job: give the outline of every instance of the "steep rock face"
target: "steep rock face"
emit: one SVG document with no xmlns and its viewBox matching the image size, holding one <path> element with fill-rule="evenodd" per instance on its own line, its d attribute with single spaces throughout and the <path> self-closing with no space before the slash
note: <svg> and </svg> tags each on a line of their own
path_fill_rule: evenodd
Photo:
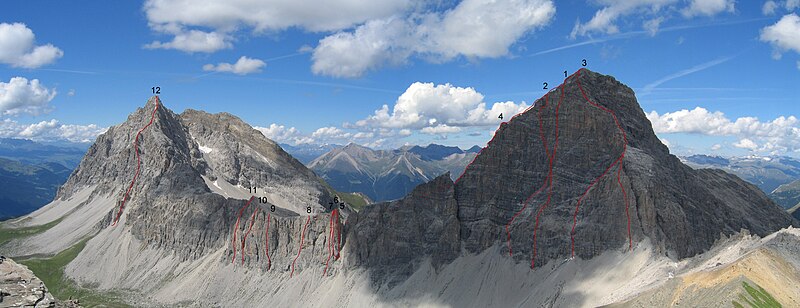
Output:
<svg viewBox="0 0 800 308">
<path fill-rule="evenodd" d="M 446 173 L 429 182 L 416 187 L 407 197 L 400 200 L 371 205 L 346 222 L 353 227 L 347 230 L 348 238 L 348 265 L 355 267 L 366 267 L 371 271 L 373 280 L 378 281 L 388 276 L 394 276 L 388 281 L 390 285 L 413 273 L 419 261 L 429 256 L 435 268 L 454 259 L 460 254 L 459 226 L 456 201 L 453 194 L 453 185 L 450 175 Z"/>
<path fill-rule="evenodd" d="M 733 176 L 715 171 L 696 171 L 684 165 L 660 142 L 636 100 L 633 91 L 612 78 L 583 69 L 566 80 L 564 84 L 536 102 L 533 108 L 502 125 L 493 139 L 470 166 L 455 187 L 461 224 L 461 237 L 468 252 L 480 252 L 506 236 L 504 227 L 519 210 L 519 214 L 509 227 L 513 252 L 518 259 L 533 257 L 536 264 L 574 255 L 589 259 L 606 250 L 629 247 L 628 222 L 630 218 L 630 241 L 635 243 L 647 236 L 663 250 L 675 253 L 681 259 L 707 250 L 721 233 L 730 234 L 743 228 L 762 236 L 795 222 L 753 186 Z M 542 193 L 534 194 L 545 182 L 549 169 L 552 154 L 552 185 L 545 185 Z M 539 215 L 536 256 L 532 256 L 534 244 L 532 234 Z M 615 163 L 624 151 L 622 165 Z"/>
<path fill-rule="evenodd" d="M 723 234 L 731 234 L 743 228 L 762 236 L 796 222 L 754 186 L 721 171 L 691 169 L 670 153 L 654 133 L 632 90 L 610 77 L 583 69 L 568 78 L 564 84 L 535 102 L 533 107 L 500 126 L 494 137 L 455 183 L 453 189 L 457 212 L 458 236 L 448 229 L 436 234 L 442 238 L 459 239 L 463 248 L 469 253 L 479 253 L 494 245 L 502 244 L 504 253 L 538 266 L 550 261 L 575 256 L 588 259 L 608 250 L 627 249 L 648 237 L 658 250 L 678 258 L 685 258 L 705 251 Z M 408 230 L 407 223 L 385 219 L 411 209 L 410 205 L 428 204 L 428 199 L 413 193 L 400 201 L 374 205 L 364 216 L 380 212 L 384 230 Z M 371 219 L 359 217 L 348 244 L 363 246 L 365 241 L 357 235 L 361 229 L 370 230 Z M 434 215 L 446 217 L 450 196 L 438 204 L 425 207 Z M 366 257 L 378 254 L 365 248 L 354 248 Z M 374 251 L 389 250 L 390 245 L 379 245 Z M 429 243 L 416 251 L 425 251 L 434 245 Z M 449 188 L 443 188 L 438 194 L 447 195 Z M 370 238 L 376 242 L 384 233 Z"/>
</svg>

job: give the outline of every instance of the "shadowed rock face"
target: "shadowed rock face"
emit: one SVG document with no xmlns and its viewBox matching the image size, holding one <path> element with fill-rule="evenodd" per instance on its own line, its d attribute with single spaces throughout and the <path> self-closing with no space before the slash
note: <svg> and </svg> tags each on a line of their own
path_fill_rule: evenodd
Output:
<svg viewBox="0 0 800 308">
<path fill-rule="evenodd" d="M 574 255 L 586 259 L 611 249 L 629 249 L 628 222 L 630 218 L 630 240 L 634 245 L 647 237 L 663 252 L 678 258 L 685 258 L 705 251 L 723 234 L 731 234 L 743 228 L 762 236 L 796 222 L 755 187 L 730 174 L 713 170 L 694 170 L 683 164 L 658 139 L 631 89 L 610 77 L 583 69 L 567 79 L 563 85 L 536 101 L 534 107 L 500 126 L 494 137 L 451 189 L 441 179 L 422 185 L 403 200 L 373 205 L 359 217 L 348 244 L 355 245 L 354 264 L 377 266 L 372 258 L 410 260 L 431 257 L 434 261 L 451 259 L 461 251 L 454 250 L 431 252 L 433 243 L 421 239 L 458 239 L 466 252 L 477 253 L 499 243 L 506 245 L 506 226 L 516 212 L 520 212 L 509 228 L 514 258 L 521 261 L 533 259 L 537 266 L 551 260 L 567 258 L 572 255 L 572 234 L 574 234 Z M 432 215 L 439 218 L 420 218 L 434 226 L 448 221 L 447 228 L 414 229 L 415 222 L 396 217 L 416 217 Z M 401 239 L 415 232 L 419 249 L 387 239 Z M 549 156 L 554 157 L 552 184 L 534 197 L 530 197 L 545 184 L 550 168 Z M 533 258 L 533 235 L 537 212 L 539 217 L 536 239 L 537 255 Z M 416 191 L 436 191 L 437 200 L 421 196 Z M 454 201 L 457 214 L 457 221 L 448 219 Z M 616 163 L 624 149 L 625 153 L 621 169 Z M 577 212 L 575 205 L 588 188 Z M 453 224 L 458 225 L 458 235 L 454 232 Z M 618 127 L 610 111 L 617 116 Z M 366 244 L 379 247 L 363 248 Z"/>
</svg>

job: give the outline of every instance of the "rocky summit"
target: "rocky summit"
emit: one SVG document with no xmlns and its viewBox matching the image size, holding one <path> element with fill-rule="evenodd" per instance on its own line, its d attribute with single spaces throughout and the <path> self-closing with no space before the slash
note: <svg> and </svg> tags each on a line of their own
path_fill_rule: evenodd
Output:
<svg viewBox="0 0 800 308">
<path fill-rule="evenodd" d="M 192 109 L 176 115 L 155 98 L 98 138 L 52 203 L 31 214 L 3 225 L 9 227 L 55 226 L 24 239 L 15 239 L 1 246 L 3 253 L 15 257 L 53 255 L 85 239 L 85 247 L 65 268 L 66 277 L 80 284 L 104 290 L 125 290 L 141 295 L 130 300 L 136 306 L 183 305 L 240 307 L 313 305 L 320 306 L 418 305 L 487 306 L 597 306 L 632 298 L 640 287 L 661 282 L 653 273 L 673 274 L 679 261 L 709 251 L 716 242 L 742 230 L 761 237 L 798 223 L 756 187 L 722 170 L 693 170 L 671 154 L 654 133 L 632 90 L 612 77 L 581 69 L 526 110 L 500 125 L 493 138 L 460 175 L 446 173 L 415 188 L 402 199 L 370 205 L 357 213 L 315 174 L 258 131 L 231 114 L 210 114 Z M 623 260 L 650 260 L 628 264 L 625 271 L 636 278 L 606 283 L 623 274 L 608 274 Z M 609 289 L 585 288 L 597 284 L 592 277 L 600 277 Z"/>
<path fill-rule="evenodd" d="M 392 217 L 408 210 L 411 205 L 435 204 L 424 209 L 439 218 L 421 230 L 415 229 L 416 220 L 388 220 L 381 224 L 366 223 L 361 216 L 350 239 L 353 245 L 363 246 L 362 242 L 384 243 L 383 237 L 403 238 L 403 234 L 415 234 L 419 239 L 442 238 L 459 242 L 466 253 L 479 253 L 495 245 L 503 244 L 503 254 L 512 254 L 514 259 L 531 261 L 532 266 L 541 266 L 549 261 L 575 257 L 589 259 L 609 250 L 628 250 L 646 238 L 662 253 L 675 258 L 686 258 L 706 251 L 723 235 L 729 235 L 744 229 L 762 236 L 798 223 L 756 187 L 720 170 L 695 170 L 685 165 L 661 143 L 637 101 L 633 91 L 612 77 L 581 69 L 537 101 L 533 107 L 500 126 L 494 137 L 454 184 L 443 178 L 424 184 L 403 200 L 373 205 L 364 215 L 381 212 L 381 217 Z M 369 254 L 362 258 L 413 258 L 430 249 L 414 249 L 405 244 L 403 249 L 392 249 L 392 242 L 382 255 Z M 434 261 L 452 260 L 463 251 L 459 249 L 440 250 L 431 255 Z M 356 263 L 371 264 L 375 260 L 362 260 Z M 446 219 L 455 212 L 455 219 Z M 393 256 L 394 252 L 407 255 Z"/>
</svg>

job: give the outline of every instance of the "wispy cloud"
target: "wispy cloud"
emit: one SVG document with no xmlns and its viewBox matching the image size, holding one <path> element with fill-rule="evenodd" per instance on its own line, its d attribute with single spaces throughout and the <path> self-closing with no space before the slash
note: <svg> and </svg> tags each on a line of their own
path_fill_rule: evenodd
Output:
<svg viewBox="0 0 800 308">
<path fill-rule="evenodd" d="M 652 37 L 653 35 L 652 31 L 643 30 L 639 30 L 615 34 L 599 38 L 594 38 L 581 42 L 569 44 L 533 53 L 527 56 L 537 56 L 551 53 L 567 49 L 593 44 L 636 37 Z M 741 20 L 718 22 L 699 24 L 673 26 L 661 28 L 658 32 L 669 32 L 701 28 L 732 25 L 756 22 L 775 18 L 770 17 L 766 17 L 764 18 L 757 18 Z"/>
<path fill-rule="evenodd" d="M 82 74 L 93 75 L 100 74 L 99 72 L 89 71 L 76 70 L 64 69 L 55 69 L 39 68 L 33 70 L 45 71 L 58 72 L 67 73 Z"/>
<path fill-rule="evenodd" d="M 720 58 L 688 68 L 666 76 L 651 83 L 644 86 L 642 89 L 644 93 L 648 93 L 660 85 L 666 82 L 688 75 L 713 67 L 726 62 L 734 58 L 733 56 L 729 56 Z"/>
</svg>

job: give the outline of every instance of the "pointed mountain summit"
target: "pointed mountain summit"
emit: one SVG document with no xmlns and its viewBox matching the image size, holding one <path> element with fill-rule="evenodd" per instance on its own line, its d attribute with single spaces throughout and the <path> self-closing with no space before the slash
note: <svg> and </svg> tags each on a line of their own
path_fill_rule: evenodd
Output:
<svg viewBox="0 0 800 308">
<path fill-rule="evenodd" d="M 500 125 L 494 137 L 456 181 L 450 198 L 457 204 L 458 234 L 445 234 L 439 229 L 420 233 L 421 237 L 447 237 L 459 240 L 468 253 L 480 253 L 493 246 L 500 245 L 502 253 L 537 267 L 551 261 L 574 257 L 590 259 L 608 250 L 628 251 L 643 241 L 648 241 L 660 252 L 676 258 L 685 258 L 707 251 L 719 237 L 746 229 L 755 234 L 763 236 L 797 222 L 770 200 L 757 188 L 730 174 L 717 170 L 695 170 L 681 163 L 656 136 L 649 121 L 637 102 L 633 91 L 612 77 L 581 69 L 537 101 L 531 108 Z M 414 228 L 413 222 L 393 221 L 380 227 L 405 233 Z M 418 250 L 390 249 L 396 258 L 419 259 Z M 408 204 L 428 202 L 429 197 L 412 194 L 397 202 Z M 359 215 L 367 215 L 385 206 L 392 208 L 394 203 L 373 205 Z M 457 257 L 439 253 L 433 257 L 434 264 Z M 355 234 L 373 234 L 373 230 L 357 230 L 370 226 L 358 224 Z M 437 182 L 422 184 L 429 190 L 447 186 Z M 358 241 L 374 241 L 367 236 Z M 371 253 L 370 258 L 382 258 Z"/>
<path fill-rule="evenodd" d="M 178 116 L 154 97 L 132 113 L 124 123 L 114 126 L 97 138 L 67 182 L 59 189 L 56 199 L 50 204 L 15 223 L 21 226 L 39 225 L 62 219 L 55 227 L 24 242 L 11 242 L 6 247 L 16 255 L 51 254 L 62 250 L 89 236 L 95 236 L 86 244 L 95 250 L 78 260 L 87 266 L 96 266 L 105 255 L 116 255 L 126 248 L 118 244 L 133 241 L 172 251 L 182 260 L 194 259 L 225 247 L 237 219 L 252 220 L 259 218 L 264 222 L 267 211 L 272 213 L 272 219 L 303 220 L 307 214 L 327 213 L 333 208 L 327 205 L 335 200 L 333 194 L 314 173 L 286 153 L 274 142 L 233 115 L 225 113 L 214 115 L 191 109 Z M 289 232 L 303 223 L 299 222 L 281 232 Z M 324 233 L 321 223 L 310 229 Z M 259 200 L 248 207 L 251 196 Z M 299 245 L 297 240 L 282 245 Z M 242 207 L 249 209 L 243 219 Z M 122 235 L 114 230 L 130 230 Z M 341 215 L 346 218 L 349 208 Z"/>
</svg>

